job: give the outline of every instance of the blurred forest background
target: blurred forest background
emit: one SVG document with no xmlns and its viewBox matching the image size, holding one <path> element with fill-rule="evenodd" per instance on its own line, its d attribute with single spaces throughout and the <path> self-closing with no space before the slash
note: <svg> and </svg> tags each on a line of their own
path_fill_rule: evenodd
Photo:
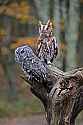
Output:
<svg viewBox="0 0 83 125">
<path fill-rule="evenodd" d="M 26 84 L 20 77 L 21 72 L 19 66 L 15 63 L 14 58 L 14 54 L 15 48 L 21 45 L 28 44 L 34 48 L 36 48 L 37 41 L 38 35 L 38 21 L 40 20 L 44 23 L 46 23 L 49 18 L 50 18 L 53 23 L 54 30 L 54 34 L 56 37 L 58 42 L 59 48 L 59 53 L 57 59 L 54 60 L 54 64 L 58 67 L 64 71 L 67 71 L 77 67 L 82 67 L 83 65 L 83 12 L 83 0 L 0 0 L 0 117 L 24 116 L 26 116 L 31 113 L 39 113 L 43 112 L 43 108 L 39 100 L 33 96 L 32 95 L 30 91 L 28 86 Z"/>
</svg>

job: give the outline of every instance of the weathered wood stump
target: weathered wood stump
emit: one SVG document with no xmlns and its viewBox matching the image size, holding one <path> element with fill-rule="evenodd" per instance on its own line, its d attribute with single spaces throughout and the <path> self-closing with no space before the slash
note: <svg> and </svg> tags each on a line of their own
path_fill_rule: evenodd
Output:
<svg viewBox="0 0 83 125">
<path fill-rule="evenodd" d="M 33 52 L 31 50 L 30 60 L 31 60 L 30 64 L 28 59 L 29 57 L 29 50 L 28 55 L 25 59 L 24 57 L 24 61 L 28 61 L 27 66 L 29 63 L 28 69 L 29 67 L 33 67 L 30 69 L 31 77 L 31 78 L 27 79 L 29 78 L 25 76 L 21 76 L 29 85 L 30 83 L 31 88 L 31 92 L 40 99 L 43 104 L 45 108 L 46 116 L 46 118 L 48 125 L 75 125 L 75 119 L 79 113 L 83 108 L 83 68 L 79 68 L 68 72 L 64 72 L 60 70 L 54 66 L 52 65 L 47 65 L 46 67 L 46 71 L 47 69 L 45 80 L 40 74 L 37 78 L 37 75 L 33 76 L 35 70 L 33 70 L 33 68 L 35 61 L 32 60 L 36 58 L 36 55 L 31 53 Z M 39 65 L 40 60 L 36 60 L 38 61 L 36 65 L 36 68 L 38 64 Z M 41 71 L 41 75 L 42 73 L 43 75 L 42 70 L 38 69 Z M 31 57 L 33 54 L 33 58 Z M 18 50 L 17 55 L 19 52 Z M 22 66 L 24 64 L 23 62 Z M 32 74 L 31 72 L 32 70 Z M 22 61 L 22 58 L 21 59 Z"/>
</svg>

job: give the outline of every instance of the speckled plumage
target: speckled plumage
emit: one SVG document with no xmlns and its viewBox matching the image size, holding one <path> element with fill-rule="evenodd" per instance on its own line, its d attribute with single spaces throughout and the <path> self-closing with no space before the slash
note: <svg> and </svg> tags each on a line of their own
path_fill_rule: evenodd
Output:
<svg viewBox="0 0 83 125">
<path fill-rule="evenodd" d="M 26 45 L 27 46 L 22 46 L 17 48 L 15 51 L 15 59 L 18 64 L 20 64 L 20 65 L 26 76 L 28 76 L 29 74 L 30 78 L 32 77 L 37 78 L 41 78 L 45 79 L 46 77 L 46 71 L 47 73 L 46 67 L 39 58 L 35 55 L 30 47 Z"/>
<path fill-rule="evenodd" d="M 40 23 L 39 30 L 39 36 L 38 41 L 37 54 L 40 59 L 48 64 L 53 62 L 54 58 L 56 58 L 56 57 L 58 53 L 58 47 L 56 37 L 53 36 L 52 29 L 52 22 L 51 24 L 50 20 L 48 20 L 47 24 L 43 25 L 44 24 Z"/>
</svg>

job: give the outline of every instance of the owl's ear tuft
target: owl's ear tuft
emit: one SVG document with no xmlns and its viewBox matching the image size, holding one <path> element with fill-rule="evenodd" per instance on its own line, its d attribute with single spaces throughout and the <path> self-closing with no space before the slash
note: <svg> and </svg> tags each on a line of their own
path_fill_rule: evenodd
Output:
<svg viewBox="0 0 83 125">
<path fill-rule="evenodd" d="M 51 20 L 50 19 L 48 20 L 46 25 L 48 26 L 50 24 Z"/>
<path fill-rule="evenodd" d="M 40 33 L 43 25 L 41 21 L 39 21 L 39 33 Z"/>
<path fill-rule="evenodd" d="M 42 22 L 40 20 L 39 22 L 39 26 L 42 26 Z"/>
<path fill-rule="evenodd" d="M 48 28 L 52 28 L 52 23 L 50 19 L 49 19 L 46 24 L 45 28 L 47 31 Z"/>
</svg>

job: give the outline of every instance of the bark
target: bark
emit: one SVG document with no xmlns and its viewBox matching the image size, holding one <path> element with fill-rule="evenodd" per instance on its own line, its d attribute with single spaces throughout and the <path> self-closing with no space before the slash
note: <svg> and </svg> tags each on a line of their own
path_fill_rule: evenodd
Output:
<svg viewBox="0 0 83 125">
<path fill-rule="evenodd" d="M 21 76 L 30 86 L 32 93 L 38 97 L 44 105 L 46 114 L 46 118 L 48 125 L 75 125 L 75 119 L 79 113 L 83 108 L 83 68 L 79 68 L 68 72 L 64 72 L 60 70 L 52 65 L 47 65 L 47 75 L 46 73 L 47 78 L 45 80 L 40 78 L 40 81 L 37 81 L 33 76 L 33 79 L 29 80 L 28 79 L 27 77 L 23 76 Z"/>
</svg>

